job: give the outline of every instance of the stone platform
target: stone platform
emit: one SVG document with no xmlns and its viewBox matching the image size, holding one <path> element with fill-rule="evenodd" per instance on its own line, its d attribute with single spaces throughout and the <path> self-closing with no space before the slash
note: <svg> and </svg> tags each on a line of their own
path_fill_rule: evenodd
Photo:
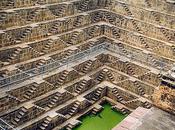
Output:
<svg viewBox="0 0 175 130">
<path fill-rule="evenodd" d="M 175 130 L 175 116 L 168 113 L 160 109 L 154 107 L 150 109 L 147 109 L 140 107 L 134 111 L 119 124 L 111 130 Z"/>
</svg>

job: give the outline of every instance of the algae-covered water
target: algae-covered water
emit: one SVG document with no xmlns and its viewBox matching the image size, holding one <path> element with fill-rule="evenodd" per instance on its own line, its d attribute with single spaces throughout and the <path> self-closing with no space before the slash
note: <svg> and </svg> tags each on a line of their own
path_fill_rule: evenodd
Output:
<svg viewBox="0 0 175 130">
<path fill-rule="evenodd" d="M 82 122 L 82 124 L 74 128 L 73 130 L 110 130 L 114 127 L 126 117 L 126 115 L 124 115 L 111 109 L 111 105 L 109 104 L 104 104 L 103 106 L 104 108 L 99 114 L 95 115 L 92 114 L 88 115 L 85 116 L 80 119 Z"/>
</svg>

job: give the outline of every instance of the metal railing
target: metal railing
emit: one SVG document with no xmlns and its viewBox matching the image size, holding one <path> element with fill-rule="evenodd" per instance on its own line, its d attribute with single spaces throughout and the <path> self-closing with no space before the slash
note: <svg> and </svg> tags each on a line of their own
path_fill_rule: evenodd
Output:
<svg viewBox="0 0 175 130">
<path fill-rule="evenodd" d="M 9 124 L 2 119 L 0 117 L 0 130 L 18 130 L 14 128 Z"/>
<path fill-rule="evenodd" d="M 154 63 L 151 57 L 147 54 L 143 52 L 139 51 L 140 52 L 129 50 L 128 51 L 127 49 L 127 54 L 130 54 L 128 55 L 126 55 L 126 53 L 125 53 L 119 48 L 120 47 L 116 45 L 118 44 L 109 44 L 107 50 L 111 51 L 118 54 L 126 57 L 132 60 L 137 61 L 141 63 L 146 64 L 158 69 L 164 71 L 168 71 L 171 67 L 172 69 L 172 65 L 169 64 L 164 62 L 162 58 L 162 60 L 153 58 L 154 59 Z"/>
<path fill-rule="evenodd" d="M 142 63 L 149 65 L 162 71 L 166 71 L 170 69 L 171 67 L 171 65 L 164 62 L 158 59 L 154 59 L 154 62 L 152 61 L 150 56 L 147 54 L 140 51 L 139 52 L 130 50 L 127 50 L 127 54 L 123 52 L 117 44 L 113 44 L 107 43 L 104 42 L 104 43 L 99 44 L 88 49 L 83 51 L 77 52 L 73 54 L 65 59 L 63 59 L 51 62 L 52 63 L 48 63 L 40 67 L 36 68 L 35 68 L 18 73 L 14 75 L 10 76 L 0 79 L 0 88 L 3 87 L 28 79 L 29 79 L 35 76 L 45 73 L 69 64 L 75 61 L 76 60 L 81 60 L 82 58 L 97 54 L 98 52 L 102 53 L 110 51 L 126 57 L 132 60 L 141 62 Z M 157 63 L 155 66 L 155 62 Z"/>
<path fill-rule="evenodd" d="M 3 87 L 10 85 L 14 83 L 28 79 L 41 74 L 48 72 L 61 67 L 65 65 L 69 64 L 76 60 L 79 60 L 83 58 L 98 52 L 103 52 L 106 45 L 105 43 L 102 43 L 97 45 L 93 47 L 91 47 L 91 48 L 80 52 L 74 53 L 74 54 L 70 56 L 65 59 L 63 59 L 51 62 L 52 63 L 49 63 L 37 68 L 35 68 L 21 72 L 18 73 L 11 76 L 10 76 L 0 79 L 0 88 Z"/>
</svg>

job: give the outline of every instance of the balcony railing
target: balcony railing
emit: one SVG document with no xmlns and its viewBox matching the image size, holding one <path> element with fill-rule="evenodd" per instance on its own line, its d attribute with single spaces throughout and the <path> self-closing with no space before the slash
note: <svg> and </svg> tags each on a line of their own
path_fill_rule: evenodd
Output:
<svg viewBox="0 0 175 130">
<path fill-rule="evenodd" d="M 124 56 L 130 59 L 131 60 L 137 61 L 144 64 L 151 66 L 161 71 L 167 71 L 173 66 L 159 59 L 154 59 L 154 63 L 153 61 L 149 55 L 143 52 L 139 51 L 140 52 L 136 51 L 128 50 L 126 48 L 127 54 L 122 51 L 117 44 L 103 43 L 102 43 L 83 51 L 77 52 L 70 56 L 66 59 L 58 60 L 57 61 L 53 60 L 53 62 L 46 64 L 38 68 L 35 68 L 25 71 L 0 79 L 0 88 L 11 85 L 11 84 L 20 82 L 33 77 L 47 72 L 52 71 L 66 65 L 68 65 L 75 61 L 80 60 L 83 58 L 104 53 L 105 52 L 113 52 L 122 56 Z M 155 64 L 156 62 L 156 66 Z"/>
</svg>

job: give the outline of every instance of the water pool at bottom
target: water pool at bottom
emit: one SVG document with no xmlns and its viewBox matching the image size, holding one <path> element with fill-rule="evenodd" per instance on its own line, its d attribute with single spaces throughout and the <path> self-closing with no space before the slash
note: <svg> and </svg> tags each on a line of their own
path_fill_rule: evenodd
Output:
<svg viewBox="0 0 175 130">
<path fill-rule="evenodd" d="M 118 112 L 111 109 L 111 105 L 109 104 L 104 104 L 103 106 L 104 108 L 99 114 L 95 115 L 91 114 L 84 116 L 79 120 L 82 121 L 82 124 L 74 128 L 73 130 L 110 130 L 114 127 L 126 117 L 126 115 L 124 115 Z"/>
</svg>

